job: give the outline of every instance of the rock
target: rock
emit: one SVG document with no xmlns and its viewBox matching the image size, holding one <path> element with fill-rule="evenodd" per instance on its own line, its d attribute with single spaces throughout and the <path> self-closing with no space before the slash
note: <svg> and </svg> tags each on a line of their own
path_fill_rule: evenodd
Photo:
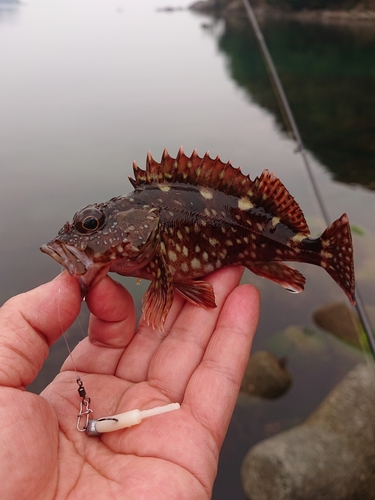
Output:
<svg viewBox="0 0 375 500">
<path fill-rule="evenodd" d="M 248 499 L 256 500 L 375 500 L 375 421 L 374 417 L 375 399 L 375 369 L 373 364 L 360 364 L 350 371 L 346 376 L 331 392 L 314 413 L 301 425 L 259 443 L 250 449 L 242 464 L 242 483 Z"/>
<path fill-rule="evenodd" d="M 208 13 L 212 13 L 216 11 L 217 9 L 217 4 L 216 0 L 201 0 L 196 2 L 189 6 L 189 9 L 197 12 Z"/>
<path fill-rule="evenodd" d="M 359 319 L 353 310 L 343 303 L 331 303 L 320 308 L 314 311 L 313 318 L 316 324 L 334 335 L 338 338 L 356 347 L 362 348 L 362 345 L 360 340 L 361 330 Z"/>
<path fill-rule="evenodd" d="M 283 359 L 279 360 L 276 356 L 266 351 L 258 351 L 250 356 L 249 360 L 241 386 L 241 391 L 251 395 L 270 399 L 278 397 L 285 393 L 289 388 L 292 382 L 291 376 L 285 366 L 285 362 Z"/>
</svg>

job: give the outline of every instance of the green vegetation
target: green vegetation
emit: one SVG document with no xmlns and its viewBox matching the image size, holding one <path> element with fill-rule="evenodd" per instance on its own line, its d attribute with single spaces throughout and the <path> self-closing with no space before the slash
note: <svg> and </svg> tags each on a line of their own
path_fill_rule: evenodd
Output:
<svg viewBox="0 0 375 500">
<path fill-rule="evenodd" d="M 347 27 L 329 26 L 284 21 L 270 22 L 263 26 L 264 35 L 278 71 L 305 145 L 333 175 L 336 180 L 347 183 L 360 184 L 370 189 L 375 189 L 375 52 L 375 31 L 371 29 L 354 31 Z M 233 78 L 248 94 L 250 99 L 270 111 L 275 117 L 279 127 L 286 131 L 256 40 L 248 27 L 233 30 L 228 24 L 219 41 L 219 47 L 228 57 L 228 68 Z"/>
</svg>

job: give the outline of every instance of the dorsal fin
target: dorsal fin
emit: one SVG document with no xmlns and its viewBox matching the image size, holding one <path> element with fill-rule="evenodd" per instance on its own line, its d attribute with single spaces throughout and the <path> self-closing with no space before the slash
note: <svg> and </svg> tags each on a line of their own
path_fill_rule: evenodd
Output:
<svg viewBox="0 0 375 500">
<path fill-rule="evenodd" d="M 135 188 L 156 183 L 172 183 L 177 182 L 202 186 L 203 187 L 211 187 L 227 194 L 241 197 L 246 196 L 253 184 L 249 177 L 242 174 L 241 170 L 233 167 L 230 162 L 225 163 L 221 161 L 219 156 L 213 159 L 206 153 L 201 159 L 195 149 L 190 157 L 185 154 L 181 147 L 176 158 L 172 158 L 165 148 L 160 163 L 156 162 L 148 152 L 146 163 L 146 169 L 142 170 L 134 161 L 133 168 L 135 179 L 128 178 Z"/>
<path fill-rule="evenodd" d="M 252 192 L 249 196 L 254 205 L 261 206 L 275 216 L 280 218 L 280 221 L 294 230 L 302 234 L 309 235 L 310 233 L 309 229 L 302 211 L 298 204 L 293 197 L 279 179 L 271 171 L 264 170 L 261 175 L 254 180 L 254 184 Z"/>
<path fill-rule="evenodd" d="M 195 149 L 189 158 L 181 147 L 176 158 L 172 158 L 165 148 L 160 163 L 156 162 L 148 152 L 146 163 L 146 169 L 142 170 L 134 161 L 133 166 L 135 179 L 129 178 L 134 188 L 139 188 L 143 185 L 170 183 L 178 182 L 212 188 L 240 198 L 248 198 L 254 206 L 262 207 L 274 216 L 279 217 L 280 221 L 297 232 L 308 235 L 309 229 L 301 209 L 285 187 L 275 175 L 266 170 L 258 177 L 253 182 L 248 175 L 244 175 L 239 168 L 234 168 L 230 162 L 223 163 L 218 155 L 215 159 L 210 158 L 208 151 L 201 159 Z"/>
</svg>

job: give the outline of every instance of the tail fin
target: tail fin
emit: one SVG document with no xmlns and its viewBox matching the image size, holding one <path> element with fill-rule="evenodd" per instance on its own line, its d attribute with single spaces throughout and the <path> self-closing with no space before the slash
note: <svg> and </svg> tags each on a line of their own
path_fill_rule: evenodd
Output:
<svg viewBox="0 0 375 500">
<path fill-rule="evenodd" d="M 324 232 L 321 237 L 321 252 L 322 260 L 321 264 L 342 289 L 345 293 L 353 305 L 355 305 L 355 285 L 352 240 L 349 222 L 347 215 L 343 214 L 340 218 L 333 222 Z"/>
</svg>

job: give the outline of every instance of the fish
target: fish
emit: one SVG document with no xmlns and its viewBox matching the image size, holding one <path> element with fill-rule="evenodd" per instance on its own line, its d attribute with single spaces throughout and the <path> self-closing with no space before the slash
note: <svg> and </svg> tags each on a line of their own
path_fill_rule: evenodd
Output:
<svg viewBox="0 0 375 500">
<path fill-rule="evenodd" d="M 253 180 L 229 162 L 224 163 L 219 156 L 212 158 L 207 153 L 201 158 L 195 149 L 188 157 L 181 147 L 174 159 L 165 148 L 160 162 L 155 161 L 149 151 L 144 170 L 133 162 L 134 179 L 129 177 L 134 190 L 128 194 L 115 197 L 104 203 L 96 203 L 86 206 L 74 215 L 72 222 L 66 222 L 55 238 L 41 247 L 41 251 L 51 256 L 79 280 L 83 296 L 109 272 L 151 281 L 143 299 L 143 319 L 153 329 L 163 330 L 176 290 L 189 302 L 207 308 L 216 308 L 214 290 L 204 277 L 222 267 L 238 265 L 244 266 L 257 275 L 275 282 L 290 291 L 300 292 L 304 289 L 305 276 L 284 262 L 303 262 L 322 267 L 339 285 L 351 302 L 355 305 L 355 286 L 352 239 L 348 217 L 345 213 L 330 225 L 319 238 L 312 238 L 302 210 L 282 182 L 270 170 L 265 170 Z"/>
</svg>

